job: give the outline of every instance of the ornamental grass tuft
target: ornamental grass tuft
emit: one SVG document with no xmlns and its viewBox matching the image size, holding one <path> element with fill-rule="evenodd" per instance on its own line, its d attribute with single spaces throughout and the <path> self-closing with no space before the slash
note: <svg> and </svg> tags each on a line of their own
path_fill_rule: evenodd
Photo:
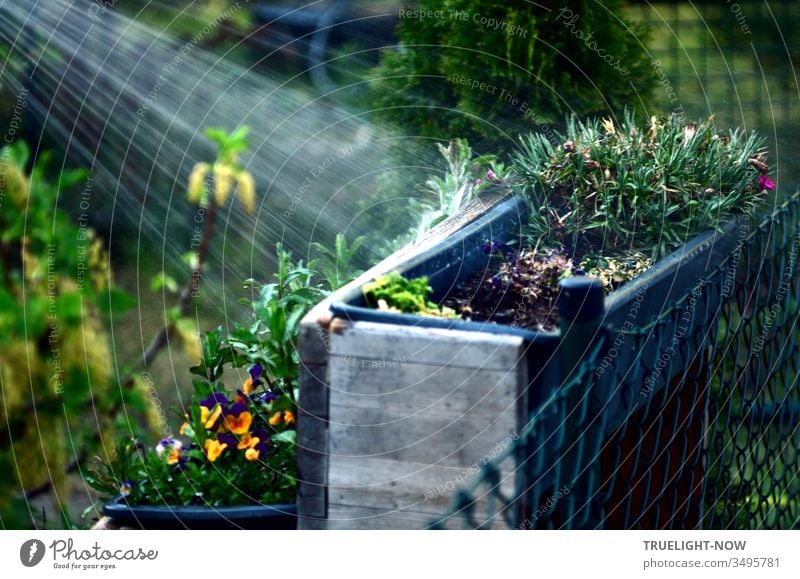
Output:
<svg viewBox="0 0 800 579">
<path fill-rule="evenodd" d="M 775 186 L 770 177 L 762 140 L 757 134 L 735 129 L 723 134 L 717 133 L 712 119 L 702 122 L 687 122 L 680 116 L 652 117 L 647 126 L 637 126 L 631 114 L 627 114 L 620 125 L 609 119 L 580 122 L 574 116 L 568 120 L 566 133 L 555 143 L 538 133 L 521 138 L 521 145 L 512 162 L 521 181 L 523 196 L 531 207 L 528 233 L 531 243 L 560 244 L 574 258 L 595 251 L 610 254 L 626 251 L 641 251 L 656 260 L 703 230 L 718 227 L 727 216 L 751 213 Z"/>
</svg>

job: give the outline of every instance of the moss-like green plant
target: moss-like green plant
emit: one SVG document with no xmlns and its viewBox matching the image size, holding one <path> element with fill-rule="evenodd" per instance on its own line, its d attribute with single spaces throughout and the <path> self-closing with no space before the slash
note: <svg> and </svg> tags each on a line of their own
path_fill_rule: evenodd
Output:
<svg viewBox="0 0 800 579">
<path fill-rule="evenodd" d="M 436 304 L 427 300 L 433 290 L 428 284 L 428 277 L 408 279 L 395 271 L 387 275 L 378 277 L 375 281 L 365 284 L 361 290 L 369 306 L 383 310 L 439 317 L 456 317 L 455 313 L 449 308 L 441 308 Z"/>
<path fill-rule="evenodd" d="M 398 31 L 400 46 L 385 51 L 373 79 L 374 101 L 382 118 L 408 132 L 436 139 L 466 137 L 474 144 L 491 142 L 503 148 L 513 142 L 513 135 L 525 127 L 560 121 L 570 111 L 580 115 L 621 112 L 626 105 L 646 101 L 656 81 L 646 50 L 647 31 L 623 17 L 623 1 L 566 0 L 556 9 L 524 0 L 420 0 L 412 10 L 401 10 Z"/>
<path fill-rule="evenodd" d="M 619 126 L 609 119 L 580 122 L 574 117 L 569 118 L 566 134 L 558 134 L 560 142 L 554 144 L 540 133 L 521 138 L 521 149 L 514 157 L 514 168 L 523 181 L 524 196 L 530 205 L 529 233 L 534 245 L 539 240 L 563 245 L 574 258 L 596 250 L 608 256 L 627 250 L 638 250 L 655 259 L 705 229 L 718 226 L 726 216 L 751 212 L 775 185 L 767 175 L 769 170 L 761 139 L 754 133 L 748 134 L 738 129 L 719 135 L 711 121 L 689 122 L 678 116 L 668 118 L 652 117 L 648 126 L 638 126 L 629 113 Z"/>
</svg>

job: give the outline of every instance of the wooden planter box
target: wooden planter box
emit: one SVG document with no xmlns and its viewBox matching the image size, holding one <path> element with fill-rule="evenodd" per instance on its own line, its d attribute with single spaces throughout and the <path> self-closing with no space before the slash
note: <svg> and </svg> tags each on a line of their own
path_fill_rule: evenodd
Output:
<svg viewBox="0 0 800 579">
<path fill-rule="evenodd" d="M 299 462 L 298 516 L 300 529 L 420 529 L 426 527 L 452 503 L 455 492 L 477 474 L 481 466 L 505 449 L 520 431 L 532 412 L 558 388 L 566 369 L 580 358 L 581 345 L 593 339 L 580 324 L 572 324 L 569 331 L 535 332 L 504 326 L 393 314 L 361 308 L 361 285 L 381 274 L 397 270 L 408 276 L 428 275 L 436 300 L 489 261 L 479 248 L 483 240 L 505 241 L 519 236 L 524 211 L 516 198 L 493 198 L 474 204 L 466 214 L 437 228 L 423 244 L 397 252 L 317 306 L 303 321 L 300 344 L 301 371 L 298 430 Z M 732 221 L 724 232 L 704 233 L 607 298 L 602 323 L 621 327 L 635 311 L 637 326 L 645 323 L 735 249 L 739 224 Z M 607 394 L 604 412 L 608 425 L 630 413 L 633 392 L 620 388 Z M 695 362 L 702 353 L 683 348 L 670 359 L 671 377 Z M 620 346 L 615 363 L 631 365 L 639 352 L 631 346 Z M 511 465 L 501 473 L 502 487 L 511 492 L 518 476 Z M 716 308 L 713 297 L 700 297 L 697 307 Z"/>
</svg>

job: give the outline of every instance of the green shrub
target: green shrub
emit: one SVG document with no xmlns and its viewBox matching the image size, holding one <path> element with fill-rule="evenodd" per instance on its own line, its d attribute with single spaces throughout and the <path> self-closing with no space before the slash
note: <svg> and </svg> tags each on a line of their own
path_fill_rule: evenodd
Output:
<svg viewBox="0 0 800 579">
<path fill-rule="evenodd" d="M 712 122 L 688 122 L 676 115 L 666 118 L 652 117 L 648 126 L 637 126 L 630 114 L 619 126 L 609 119 L 580 122 L 573 117 L 568 122 L 568 129 L 556 145 L 540 133 L 521 138 L 522 146 L 514 160 L 514 167 L 523 182 L 524 196 L 530 205 L 529 231 L 531 243 L 563 244 L 571 255 L 580 257 L 594 250 L 608 255 L 629 250 L 638 250 L 655 259 L 704 230 L 718 226 L 726 216 L 751 212 L 775 186 L 767 174 L 769 170 L 762 140 L 757 134 L 734 129 L 726 135 L 717 133 Z"/>
<path fill-rule="evenodd" d="M 46 178 L 49 154 L 41 153 L 29 176 L 25 171 L 30 153 L 23 141 L 0 150 L 0 393 L 0 525 L 8 529 L 31 526 L 31 511 L 21 494 L 49 483 L 62 495 L 66 490 L 67 465 L 83 448 L 95 449 L 113 432 L 121 395 L 134 408 L 145 409 L 143 398 L 129 392 L 121 393 L 113 377 L 111 351 L 106 326 L 110 307 L 117 313 L 132 300 L 114 288 L 104 246 L 91 228 L 74 224 L 57 207 L 59 195 L 66 196 L 82 183 L 85 194 L 92 182 L 83 170 L 61 171 L 55 183 Z"/>
<path fill-rule="evenodd" d="M 499 1 L 471 0 L 421 0 L 415 8 L 429 13 L 424 19 L 402 10 L 398 30 L 401 47 L 387 50 L 374 74 L 375 107 L 383 109 L 379 115 L 407 132 L 437 139 L 468 138 L 473 145 L 485 146 L 487 139 L 502 148 L 513 141 L 512 135 L 534 125 L 560 121 L 568 111 L 579 115 L 621 112 L 626 107 L 645 102 L 656 82 L 644 46 L 648 32 L 622 17 L 624 2 L 613 0 L 602 3 L 586 0 L 572 0 L 553 10 L 522 0 Z"/>
</svg>

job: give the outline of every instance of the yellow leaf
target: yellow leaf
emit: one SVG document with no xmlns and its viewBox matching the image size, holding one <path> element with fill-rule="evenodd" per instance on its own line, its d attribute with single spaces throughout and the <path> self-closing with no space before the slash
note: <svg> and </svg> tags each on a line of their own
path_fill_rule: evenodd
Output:
<svg viewBox="0 0 800 579">
<path fill-rule="evenodd" d="M 197 163 L 194 167 L 189 177 L 188 184 L 188 192 L 187 197 L 190 202 L 195 203 L 202 204 L 205 200 L 206 189 L 205 182 L 206 177 L 210 168 L 207 163 Z"/>
<path fill-rule="evenodd" d="M 229 166 L 222 164 L 215 164 L 213 169 L 214 173 L 215 187 L 215 201 L 218 207 L 223 206 L 226 202 L 230 193 L 233 183 L 233 172 Z"/>
<path fill-rule="evenodd" d="M 252 174 L 247 171 L 242 171 L 238 176 L 238 190 L 239 198 L 246 212 L 251 215 L 255 212 L 255 182 Z"/>
</svg>

